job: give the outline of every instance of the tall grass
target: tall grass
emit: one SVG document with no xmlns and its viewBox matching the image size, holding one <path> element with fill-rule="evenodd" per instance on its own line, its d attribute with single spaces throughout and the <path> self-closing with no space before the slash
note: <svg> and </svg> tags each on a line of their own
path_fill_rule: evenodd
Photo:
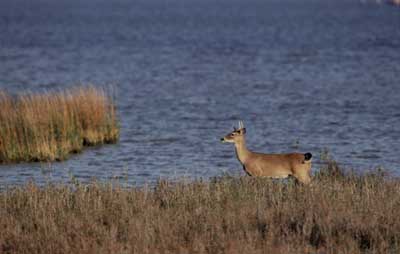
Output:
<svg viewBox="0 0 400 254">
<path fill-rule="evenodd" d="M 379 172 L 362 175 L 338 173 L 329 170 L 338 170 L 337 165 L 330 165 L 315 176 L 311 186 L 297 185 L 293 183 L 246 177 L 223 177 L 209 181 L 181 182 L 173 183 L 161 181 L 154 187 L 124 188 L 114 183 L 93 183 L 89 185 L 51 185 L 41 188 L 33 184 L 0 192 L 0 252 L 7 253 L 247 253 L 396 253 L 400 252 L 400 180 L 386 178 Z"/>
<path fill-rule="evenodd" d="M 27 161 L 49 161 L 65 159 L 69 153 L 81 152 L 83 145 L 94 145 L 98 144 L 116 142 L 119 136 L 119 128 L 116 116 L 115 108 L 112 98 L 102 89 L 89 86 L 85 87 L 78 87 L 63 91 L 40 94 L 29 93 L 13 97 L 0 90 L 0 163 Z"/>
</svg>

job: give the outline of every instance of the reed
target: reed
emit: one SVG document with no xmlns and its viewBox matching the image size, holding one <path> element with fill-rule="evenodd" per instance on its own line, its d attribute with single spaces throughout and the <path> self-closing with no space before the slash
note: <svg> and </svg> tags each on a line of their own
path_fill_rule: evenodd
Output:
<svg viewBox="0 0 400 254">
<path fill-rule="evenodd" d="M 83 146 L 117 142 L 119 135 L 119 128 L 114 103 L 111 97 L 102 89 L 91 86 L 78 87 L 67 90 L 55 92 L 49 92 L 41 94 L 29 93 L 14 97 L 0 90 L 0 162 L 5 163 L 25 161 L 47 161 L 62 160 L 67 158 L 68 154 L 80 152 Z"/>
<path fill-rule="evenodd" d="M 315 176 L 311 186 L 297 185 L 292 182 L 273 181 L 268 179 L 245 177 L 221 177 L 206 181 L 200 180 L 189 182 L 184 180 L 176 182 L 161 181 L 155 186 L 123 188 L 121 184 L 115 182 L 67 185 L 55 184 L 39 187 L 33 183 L 0 192 L 0 253 L 250 253 L 400 253 L 400 179 L 387 178 L 379 171 L 363 175 L 341 172 L 337 164 L 331 164 Z"/>
</svg>

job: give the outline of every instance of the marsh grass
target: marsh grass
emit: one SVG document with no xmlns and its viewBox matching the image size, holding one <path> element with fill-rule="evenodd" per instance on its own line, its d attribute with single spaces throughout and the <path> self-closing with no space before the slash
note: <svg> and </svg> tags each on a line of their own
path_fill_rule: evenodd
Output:
<svg viewBox="0 0 400 254">
<path fill-rule="evenodd" d="M 0 163 L 5 163 L 25 161 L 46 161 L 63 160 L 71 153 L 80 152 L 85 145 L 93 145 L 117 142 L 119 135 L 119 128 L 114 103 L 111 97 L 102 89 L 91 86 L 73 88 L 69 90 L 39 94 L 29 93 L 14 97 L 0 90 Z"/>
<path fill-rule="evenodd" d="M 7 253 L 280 253 L 400 253 L 400 180 L 392 178 L 386 178 L 378 172 L 361 175 L 351 173 L 333 174 L 329 171 L 338 165 L 327 165 L 317 174 L 311 186 L 298 185 L 291 181 L 286 182 L 246 177 L 233 177 L 225 176 L 208 181 L 198 180 L 193 182 L 179 181 L 174 183 L 161 181 L 153 187 L 123 188 L 118 182 L 102 183 L 94 182 L 88 185 L 76 183 L 72 186 L 54 185 L 39 187 L 32 183 L 21 187 L 6 190 L 0 193 L 0 252 Z"/>
</svg>

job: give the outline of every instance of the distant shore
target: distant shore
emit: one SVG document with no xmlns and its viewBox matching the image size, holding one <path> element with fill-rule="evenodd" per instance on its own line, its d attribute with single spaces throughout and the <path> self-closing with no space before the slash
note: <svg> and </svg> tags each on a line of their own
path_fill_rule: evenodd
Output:
<svg viewBox="0 0 400 254">
<path fill-rule="evenodd" d="M 0 192 L 0 250 L 5 253 L 247 253 L 398 253 L 400 249 L 400 179 L 386 178 L 383 171 L 375 171 L 361 175 L 343 172 L 334 162 L 330 162 L 315 175 L 311 186 L 304 186 L 291 181 L 285 182 L 259 178 L 226 176 L 205 181 L 199 180 L 192 182 L 180 181 L 173 183 L 161 180 L 155 187 L 125 188 L 117 183 L 95 183 L 84 185 L 76 182 L 71 185 L 50 184 L 44 187 L 29 184 Z"/>
<path fill-rule="evenodd" d="M 389 0 L 388 3 L 393 5 L 400 6 L 400 0 Z"/>
</svg>

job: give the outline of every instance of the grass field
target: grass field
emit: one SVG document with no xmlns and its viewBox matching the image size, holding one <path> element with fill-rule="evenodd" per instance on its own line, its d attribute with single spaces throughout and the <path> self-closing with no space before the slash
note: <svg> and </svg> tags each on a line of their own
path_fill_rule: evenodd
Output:
<svg viewBox="0 0 400 254">
<path fill-rule="evenodd" d="M 344 174 L 333 161 L 316 173 L 311 186 L 298 185 L 292 181 L 286 182 L 247 177 L 223 177 L 206 180 L 169 182 L 161 181 L 155 186 L 122 188 L 117 182 L 65 185 L 58 184 L 41 187 L 31 184 L 0 192 L 0 253 L 241 253 L 400 253 L 400 179 L 386 177 L 380 171 L 359 175 L 351 173 Z"/>
<path fill-rule="evenodd" d="M 92 145 L 117 142 L 119 135 L 119 128 L 114 103 L 111 97 L 102 89 L 91 86 L 78 87 L 63 91 L 40 94 L 28 93 L 14 97 L 0 90 L 0 163 L 5 163 L 25 161 L 44 161 L 63 160 L 71 153 L 80 152 L 85 145 Z"/>
</svg>

